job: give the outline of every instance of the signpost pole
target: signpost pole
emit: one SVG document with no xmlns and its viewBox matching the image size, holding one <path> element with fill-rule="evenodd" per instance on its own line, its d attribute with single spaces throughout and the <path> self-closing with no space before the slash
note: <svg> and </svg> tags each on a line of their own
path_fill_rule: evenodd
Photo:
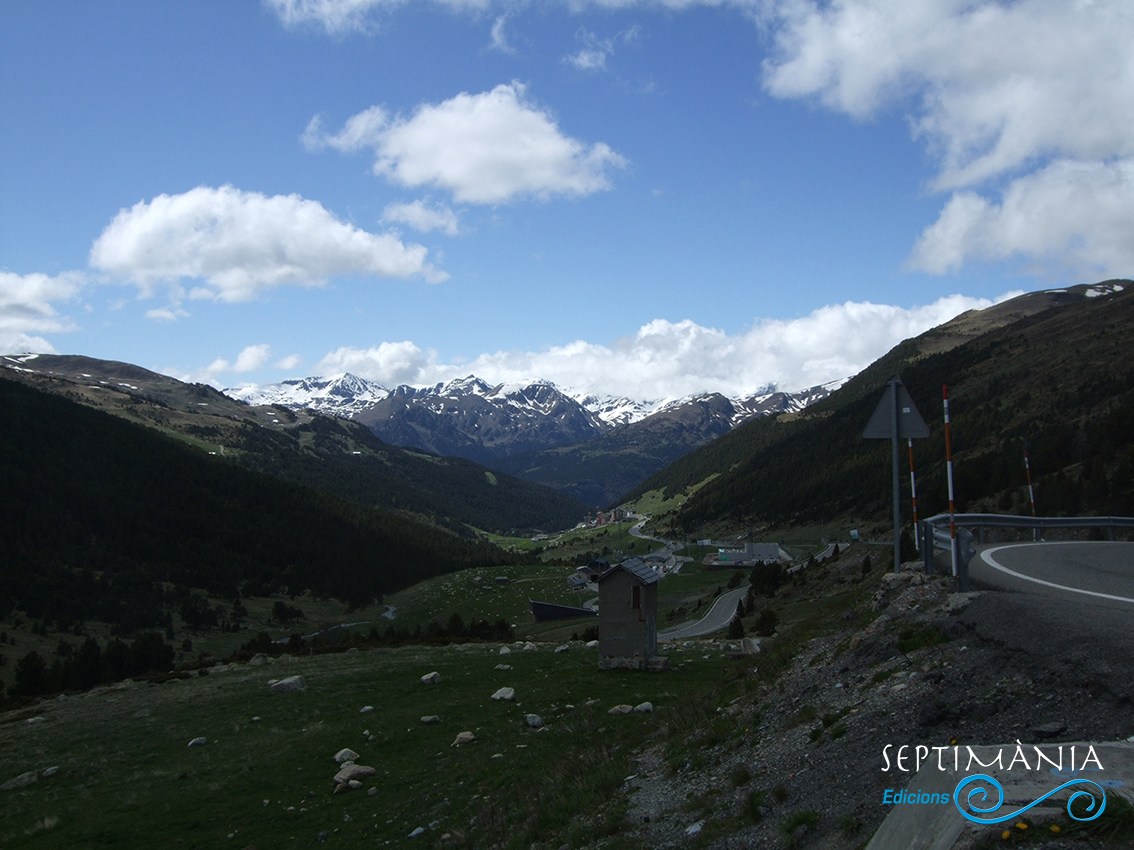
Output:
<svg viewBox="0 0 1134 850">
<path fill-rule="evenodd" d="M 893 504 L 893 533 L 894 573 L 899 572 L 901 560 L 900 553 L 900 530 L 901 526 L 900 513 L 900 463 L 899 434 L 901 430 L 901 425 L 899 415 L 899 397 L 898 388 L 899 380 L 895 375 L 890 382 L 890 392 L 892 403 L 892 482 Z"/>
</svg>

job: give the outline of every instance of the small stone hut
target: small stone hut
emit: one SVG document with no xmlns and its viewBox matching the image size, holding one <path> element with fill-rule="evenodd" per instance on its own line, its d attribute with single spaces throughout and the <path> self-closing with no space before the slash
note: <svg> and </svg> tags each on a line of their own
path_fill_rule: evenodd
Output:
<svg viewBox="0 0 1134 850">
<path fill-rule="evenodd" d="M 599 598 L 599 669 L 662 669 L 666 664 L 666 659 L 656 655 L 657 639 L 657 590 L 658 574 L 639 559 L 632 558 L 610 568 L 598 578 Z"/>
</svg>

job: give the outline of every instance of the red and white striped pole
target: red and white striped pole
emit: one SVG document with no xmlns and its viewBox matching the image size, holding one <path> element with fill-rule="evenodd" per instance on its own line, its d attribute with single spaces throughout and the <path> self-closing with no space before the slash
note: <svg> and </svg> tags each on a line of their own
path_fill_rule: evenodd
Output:
<svg viewBox="0 0 1134 850">
<path fill-rule="evenodd" d="M 948 391 L 947 385 L 943 385 L 944 418 L 947 464 L 948 498 L 949 503 L 952 568 L 952 574 L 955 578 L 958 574 L 956 536 L 953 474 L 953 469 L 951 453 L 951 434 Z"/>
</svg>

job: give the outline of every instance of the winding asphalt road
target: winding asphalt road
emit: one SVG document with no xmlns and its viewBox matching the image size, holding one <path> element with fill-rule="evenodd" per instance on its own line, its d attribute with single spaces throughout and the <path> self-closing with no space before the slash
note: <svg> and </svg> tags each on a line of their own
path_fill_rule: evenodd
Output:
<svg viewBox="0 0 1134 850">
<path fill-rule="evenodd" d="M 701 636 L 716 632 L 728 626 L 736 612 L 739 601 L 745 596 L 748 590 L 748 584 L 725 592 L 715 600 L 711 608 L 701 620 L 683 624 L 658 632 L 657 637 L 659 641 L 677 640 Z"/>
</svg>

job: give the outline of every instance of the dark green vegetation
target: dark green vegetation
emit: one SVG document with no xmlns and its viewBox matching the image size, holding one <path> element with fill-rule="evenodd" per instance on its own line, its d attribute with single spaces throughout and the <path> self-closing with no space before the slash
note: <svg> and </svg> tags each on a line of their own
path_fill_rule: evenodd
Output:
<svg viewBox="0 0 1134 850">
<path fill-rule="evenodd" d="M 0 379 L 0 458 L 0 614 L 7 615 L 16 605 L 29 617 L 69 632 L 88 619 L 115 624 L 125 636 L 137 629 L 168 628 L 172 610 L 181 608 L 192 587 L 224 599 L 310 591 L 361 605 L 422 578 L 468 567 L 508 562 L 513 558 L 490 543 L 461 538 L 426 524 L 248 470 L 123 419 Z"/>
<path fill-rule="evenodd" d="M 378 507 L 437 524 L 469 537 L 471 528 L 502 533 L 529 533 L 534 530 L 553 531 L 573 525 L 587 511 L 584 505 L 547 487 L 491 472 L 473 462 L 457 458 L 443 458 L 388 446 L 360 424 L 307 411 L 291 411 L 281 407 L 250 407 L 204 385 L 184 383 L 131 365 L 77 356 L 42 355 L 21 364 L 9 357 L 0 361 L 9 368 L 1 375 L 180 438 L 242 466 L 335 495 L 369 507 Z"/>
<path fill-rule="evenodd" d="M 896 348 L 828 398 L 799 414 L 753 421 L 682 458 L 629 494 L 627 501 L 654 489 L 670 497 L 715 475 L 666 520 L 674 533 L 691 533 L 712 524 L 736 526 L 756 522 L 784 527 L 853 517 L 883 519 L 890 508 L 890 442 L 860 438 L 890 376 L 898 372 L 931 430 L 931 436 L 914 444 L 920 514 L 925 517 L 948 509 L 941 385 L 949 385 L 956 500 L 958 510 L 1030 514 L 1023 450 L 1028 447 L 1039 515 L 1134 514 L 1134 357 L 1134 284 L 1123 292 L 1085 298 L 1085 286 L 1059 293 L 1034 293 L 978 313 L 966 314 Z M 908 500 L 908 474 L 903 470 L 902 484 Z"/>
<path fill-rule="evenodd" d="M 732 405 L 722 396 L 714 395 L 656 415 L 578 444 L 501 458 L 494 462 L 494 466 L 530 481 L 539 481 L 569 494 L 589 505 L 600 506 L 609 504 L 649 476 L 694 449 L 730 430 L 728 416 L 733 413 Z"/>
<path fill-rule="evenodd" d="M 405 842 L 412 831 L 423 827 L 422 846 L 527 848 L 536 841 L 580 847 L 624 829 L 624 798 L 616 792 L 635 770 L 634 755 L 659 726 L 655 718 L 688 701 L 684 693 L 704 693 L 735 679 L 737 663 L 722 658 L 685 667 L 663 676 L 618 676 L 598 671 L 593 651 L 511 653 L 507 672 L 493 669 L 502 659 L 496 645 L 378 651 L 278 661 L 270 666 L 216 669 L 208 676 L 99 691 L 4 716 L 0 737 L 5 779 L 58 764 L 59 774 L 4 794 L 0 815 L 0 844 L 13 848 L 71 848 L 112 845 L 120 848 L 250 846 L 277 848 L 315 845 L 321 834 L 346 847 Z M 363 790 L 334 795 L 335 752 L 349 746 L 378 771 Z M 298 673 L 307 680 L 305 693 L 271 693 L 266 681 Z M 651 701 L 659 714 L 608 715 L 610 706 Z M 501 686 L 515 687 L 517 702 L 493 701 L 489 696 Z M 523 717 L 530 712 L 543 718 L 543 730 L 529 728 Z M 475 743 L 451 746 L 460 731 L 473 731 Z M 435 670 L 442 676 L 439 685 L 422 685 L 420 677 Z M 425 726 L 420 718 L 433 714 L 440 722 Z M 199 736 L 208 743 L 188 747 Z"/>
</svg>

